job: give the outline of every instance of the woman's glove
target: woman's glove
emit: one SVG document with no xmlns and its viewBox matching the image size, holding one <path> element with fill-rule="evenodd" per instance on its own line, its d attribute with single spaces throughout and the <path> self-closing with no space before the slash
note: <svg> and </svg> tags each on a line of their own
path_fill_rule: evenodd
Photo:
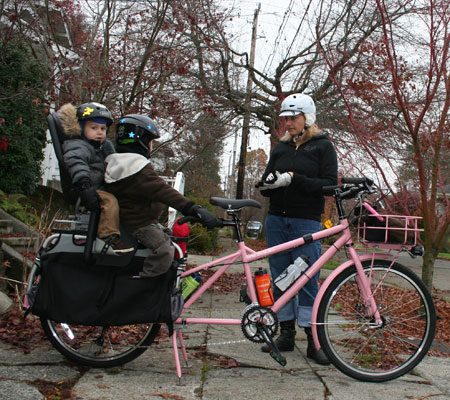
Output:
<svg viewBox="0 0 450 400">
<path fill-rule="evenodd" d="M 281 187 L 289 186 L 292 180 L 292 176 L 289 172 L 281 173 L 277 171 L 275 171 L 275 175 L 271 173 L 267 177 L 263 184 L 259 186 L 260 190 L 275 189 Z"/>
<path fill-rule="evenodd" d="M 81 204 L 85 206 L 89 211 L 95 211 L 100 209 L 100 199 L 95 188 L 92 185 L 91 181 L 88 179 L 84 179 L 78 183 L 78 189 L 80 194 Z"/>
<path fill-rule="evenodd" d="M 186 211 L 184 215 L 193 217 L 198 218 L 200 223 L 206 227 L 207 229 L 211 229 L 222 226 L 222 222 L 212 214 L 206 209 L 198 205 L 194 205 Z"/>
</svg>

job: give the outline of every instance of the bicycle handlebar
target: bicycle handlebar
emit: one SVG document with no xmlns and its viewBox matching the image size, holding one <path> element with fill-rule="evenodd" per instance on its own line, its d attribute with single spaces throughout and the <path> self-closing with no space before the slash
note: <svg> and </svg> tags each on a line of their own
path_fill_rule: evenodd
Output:
<svg viewBox="0 0 450 400">
<path fill-rule="evenodd" d="M 361 192 L 373 193 L 374 191 L 373 186 L 372 188 L 374 182 L 369 178 L 365 177 L 342 177 L 342 185 L 328 186 L 324 186 L 322 189 L 323 194 L 326 196 L 333 196 L 339 199 L 343 200 L 352 198 L 356 197 L 357 194 Z"/>
<path fill-rule="evenodd" d="M 342 179 L 342 183 L 345 184 L 351 184 L 355 185 L 366 184 L 369 186 L 372 186 L 374 182 L 370 178 L 364 177 L 343 177 Z"/>
</svg>

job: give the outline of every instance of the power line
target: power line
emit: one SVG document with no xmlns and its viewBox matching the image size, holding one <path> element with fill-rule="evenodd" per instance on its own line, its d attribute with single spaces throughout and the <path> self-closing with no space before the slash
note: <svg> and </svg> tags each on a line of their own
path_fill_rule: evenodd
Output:
<svg viewBox="0 0 450 400">
<path fill-rule="evenodd" d="M 286 27 L 292 11 L 292 8 L 294 0 L 290 0 L 290 2 L 284 14 L 283 19 L 278 30 L 277 36 L 276 36 L 272 50 L 272 51 L 266 62 L 264 66 L 263 71 L 264 72 L 269 68 L 271 67 L 274 59 L 277 47 L 278 46 L 281 39 L 282 34 L 284 31 Z"/>
<path fill-rule="evenodd" d="M 303 15 L 301 20 L 299 24 L 296 32 L 287 51 L 286 58 L 289 57 L 292 47 L 300 31 L 301 27 L 302 27 L 308 12 L 312 2 L 312 0 L 310 0 Z"/>
</svg>

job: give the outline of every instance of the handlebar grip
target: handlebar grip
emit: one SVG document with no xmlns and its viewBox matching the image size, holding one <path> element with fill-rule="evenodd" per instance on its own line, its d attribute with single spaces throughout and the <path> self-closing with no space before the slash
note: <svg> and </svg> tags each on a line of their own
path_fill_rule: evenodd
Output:
<svg viewBox="0 0 450 400">
<path fill-rule="evenodd" d="M 352 184 L 356 185 L 360 184 L 365 183 L 370 186 L 373 185 L 374 181 L 369 178 L 365 177 L 343 177 L 342 179 L 342 183 L 345 184 Z"/>
<path fill-rule="evenodd" d="M 339 189 L 340 187 L 336 185 L 332 185 L 334 186 L 326 186 L 322 187 L 322 193 L 326 196 L 331 196 L 335 194 L 336 193 L 336 189 Z"/>
<path fill-rule="evenodd" d="M 339 197 L 344 200 L 347 199 L 353 198 L 360 190 L 360 188 L 358 187 L 351 187 L 351 188 L 344 192 L 340 193 Z"/>
</svg>

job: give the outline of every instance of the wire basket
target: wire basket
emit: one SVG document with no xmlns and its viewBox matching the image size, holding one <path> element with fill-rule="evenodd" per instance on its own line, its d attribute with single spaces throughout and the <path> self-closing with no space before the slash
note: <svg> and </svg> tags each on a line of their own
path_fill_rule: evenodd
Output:
<svg viewBox="0 0 450 400">
<path fill-rule="evenodd" d="M 415 246 L 420 241 L 420 234 L 423 230 L 418 227 L 421 217 L 413 216 L 387 215 L 372 216 L 367 215 L 359 219 L 357 231 L 358 233 L 358 240 L 363 243 L 376 243 L 377 245 L 402 246 Z"/>
</svg>

